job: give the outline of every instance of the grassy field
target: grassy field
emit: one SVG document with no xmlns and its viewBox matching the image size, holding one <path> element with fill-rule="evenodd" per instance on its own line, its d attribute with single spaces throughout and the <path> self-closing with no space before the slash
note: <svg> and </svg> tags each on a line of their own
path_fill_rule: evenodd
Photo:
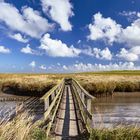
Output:
<svg viewBox="0 0 140 140">
<path fill-rule="evenodd" d="M 41 96 L 45 93 L 55 85 L 63 78 L 66 77 L 70 77 L 74 78 L 79 81 L 79 82 L 91 95 L 98 96 L 102 95 L 111 94 L 115 91 L 118 92 L 127 92 L 140 91 L 140 71 L 109 71 L 105 72 L 91 72 L 83 73 L 63 74 L 0 74 L 0 90 L 4 92 L 8 92 L 22 95 L 26 95 Z"/>
</svg>

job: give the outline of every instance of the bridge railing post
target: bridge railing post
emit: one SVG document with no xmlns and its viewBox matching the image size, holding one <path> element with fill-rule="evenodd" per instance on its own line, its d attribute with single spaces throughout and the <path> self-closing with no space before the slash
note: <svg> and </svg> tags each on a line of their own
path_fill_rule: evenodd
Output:
<svg viewBox="0 0 140 140">
<path fill-rule="evenodd" d="M 92 100 L 91 99 L 87 99 L 87 109 L 91 114 L 91 106 Z"/>
<path fill-rule="evenodd" d="M 44 108 L 45 108 L 45 112 L 49 107 L 49 98 L 47 98 L 44 103 L 45 103 Z"/>
<path fill-rule="evenodd" d="M 53 100 L 55 96 L 55 91 L 51 96 L 52 100 Z"/>
</svg>

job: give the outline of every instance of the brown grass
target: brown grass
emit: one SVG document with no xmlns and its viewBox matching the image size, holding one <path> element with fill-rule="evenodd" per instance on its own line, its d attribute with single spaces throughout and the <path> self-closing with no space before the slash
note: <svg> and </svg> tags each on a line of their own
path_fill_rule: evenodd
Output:
<svg viewBox="0 0 140 140">
<path fill-rule="evenodd" d="M 33 122 L 33 115 L 32 117 L 28 117 L 30 116 L 26 113 L 22 113 L 24 114 L 21 114 L 15 117 L 13 120 L 6 123 L 0 125 L 0 140 L 45 140 L 46 138 L 46 134 L 44 129 L 39 127 L 39 126 L 42 122 L 43 121 L 38 121 L 34 123 Z"/>
<path fill-rule="evenodd" d="M 112 72 L 88 73 L 67 74 L 0 74 L 0 89 L 5 92 L 10 91 L 11 91 L 16 94 L 25 95 L 41 96 L 45 93 L 55 85 L 63 78 L 66 77 L 70 77 L 74 78 L 79 81 L 80 84 L 91 94 L 95 96 L 97 96 L 111 94 L 115 91 L 116 92 L 127 92 L 140 91 L 140 73 L 138 70 L 137 72 L 133 71 L 127 71 L 125 72 L 122 71 L 118 72 Z"/>
</svg>

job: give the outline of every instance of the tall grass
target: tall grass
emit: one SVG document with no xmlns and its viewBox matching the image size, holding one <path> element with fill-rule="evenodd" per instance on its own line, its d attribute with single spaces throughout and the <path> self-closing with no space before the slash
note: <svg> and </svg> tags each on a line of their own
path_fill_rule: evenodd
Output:
<svg viewBox="0 0 140 140">
<path fill-rule="evenodd" d="M 90 135 L 90 140 L 140 140 L 140 128 L 134 127 L 127 127 L 129 128 L 123 127 L 118 127 L 120 128 L 116 128 L 108 129 L 107 128 L 101 129 L 93 129 Z"/>
<path fill-rule="evenodd" d="M 42 122 L 43 121 L 38 121 L 34 123 L 33 122 L 33 117 L 29 117 L 26 113 L 19 115 L 13 119 L 13 120 L 6 123 L 0 125 L 0 140 L 46 140 L 46 135 L 45 130 L 39 127 Z"/>
<path fill-rule="evenodd" d="M 51 75 L 0 75 L 0 90 L 4 92 L 17 94 L 20 95 L 28 95 L 37 96 L 41 96 L 49 90 L 55 85 L 59 82 L 60 78 L 56 78 L 56 76 Z"/>
<path fill-rule="evenodd" d="M 108 82 L 91 82 L 87 83 L 89 82 L 81 83 L 81 84 L 90 94 L 95 96 L 106 95 L 112 95 L 114 91 L 115 92 L 139 92 L 140 90 L 140 82 L 135 82 L 125 81 L 127 82 L 121 81 L 118 82 L 112 81 Z"/>
<path fill-rule="evenodd" d="M 79 82 L 91 95 L 98 96 L 110 95 L 111 94 L 114 92 L 139 92 L 140 90 L 140 77 L 139 75 L 135 76 L 137 75 L 106 75 L 99 74 L 101 75 L 93 74 L 83 74 L 81 75 L 76 75 L 75 77 Z"/>
</svg>

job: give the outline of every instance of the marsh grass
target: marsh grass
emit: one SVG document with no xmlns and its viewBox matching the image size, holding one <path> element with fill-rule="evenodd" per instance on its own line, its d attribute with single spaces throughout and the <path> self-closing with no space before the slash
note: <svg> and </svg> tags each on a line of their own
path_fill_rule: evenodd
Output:
<svg viewBox="0 0 140 140">
<path fill-rule="evenodd" d="M 65 74 L 0 74 L 0 89 L 4 92 L 8 92 L 16 94 L 23 95 L 41 96 L 45 93 L 55 85 L 63 78 L 65 77 L 69 77 L 74 78 L 79 81 L 80 84 L 92 95 L 97 96 L 101 96 L 112 95 L 113 92 L 135 92 L 140 91 L 140 71 L 111 71 L 109 72 L 93 72 L 85 73 Z"/>
<path fill-rule="evenodd" d="M 0 140 L 46 140 L 46 135 L 45 130 L 39 127 L 42 122 L 43 121 L 38 121 L 34 123 L 33 122 L 33 117 L 28 117 L 30 116 L 26 113 L 22 113 L 24 114 L 21 114 L 17 116 L 11 121 L 4 123 L 0 125 Z"/>
<path fill-rule="evenodd" d="M 100 96 L 112 95 L 113 92 L 139 92 L 140 90 L 140 77 L 139 75 L 135 76 L 137 75 L 107 75 L 97 74 L 99 75 L 87 74 L 85 75 L 81 74 L 83 75 L 78 75 L 75 77 L 84 88 L 92 95 L 97 97 Z"/>
<path fill-rule="evenodd" d="M 93 129 L 90 136 L 90 140 L 140 140 L 140 128 L 134 127 L 116 127 L 118 128 L 113 128 L 109 129 L 105 128 L 101 129 Z"/>
<path fill-rule="evenodd" d="M 0 78 L 0 87 L 1 91 L 5 92 L 6 93 L 11 93 L 19 95 L 28 95 L 37 96 L 41 96 L 49 90 L 55 85 L 59 82 L 60 78 L 52 75 L 32 75 L 28 74 L 24 75 L 15 75 L 17 74 L 5 75 L 6 74 L 2 75 L 1 73 Z"/>
</svg>

